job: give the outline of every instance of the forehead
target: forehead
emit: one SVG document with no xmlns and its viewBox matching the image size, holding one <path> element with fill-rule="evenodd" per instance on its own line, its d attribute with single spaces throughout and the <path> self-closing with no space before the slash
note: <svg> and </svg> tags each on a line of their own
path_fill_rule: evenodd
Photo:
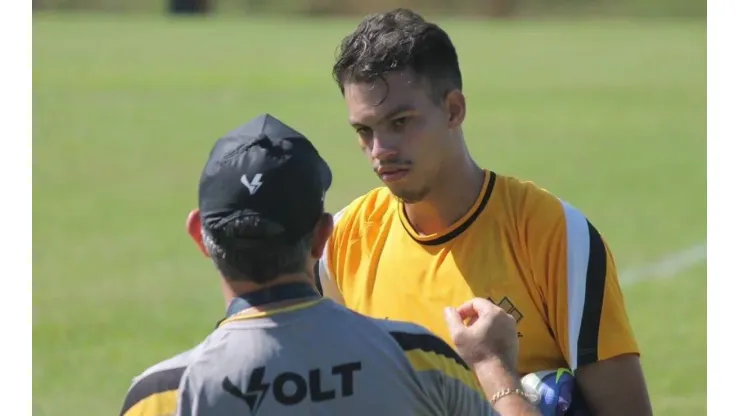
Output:
<svg viewBox="0 0 740 416">
<path fill-rule="evenodd" d="M 423 84 L 412 72 L 406 71 L 392 72 L 383 78 L 367 82 L 353 82 L 345 85 L 345 99 L 349 112 L 349 124 L 367 124 L 375 122 L 400 110 L 420 110 L 430 101 Z"/>
</svg>

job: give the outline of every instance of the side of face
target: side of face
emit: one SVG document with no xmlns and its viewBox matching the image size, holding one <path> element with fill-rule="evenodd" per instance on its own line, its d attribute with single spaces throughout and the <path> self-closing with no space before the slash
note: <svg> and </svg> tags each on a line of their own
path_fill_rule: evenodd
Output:
<svg viewBox="0 0 740 416">
<path fill-rule="evenodd" d="M 452 146 L 450 130 L 458 126 L 454 106 L 450 112 L 449 97 L 440 104 L 432 100 L 425 83 L 410 70 L 391 72 L 385 78 L 369 82 L 352 82 L 345 84 L 344 98 L 349 112 L 349 123 L 354 129 L 360 146 L 375 172 L 392 193 L 406 202 L 411 203 L 423 200 L 430 191 Z"/>
</svg>

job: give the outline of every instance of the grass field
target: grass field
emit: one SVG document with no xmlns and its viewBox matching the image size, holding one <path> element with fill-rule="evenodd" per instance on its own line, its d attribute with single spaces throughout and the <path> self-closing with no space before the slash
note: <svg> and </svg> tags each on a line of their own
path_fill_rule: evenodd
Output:
<svg viewBox="0 0 740 416">
<path fill-rule="evenodd" d="M 330 72 L 335 46 L 356 21 L 259 20 L 225 19 L 198 21 L 178 21 L 141 17 L 36 15 L 33 24 L 34 186 L 33 408 L 35 416 L 116 414 L 132 377 L 150 365 L 200 341 L 224 312 L 215 272 L 189 241 L 184 229 L 185 215 L 196 203 L 197 178 L 213 140 L 260 112 L 269 112 L 304 131 L 314 141 L 333 167 L 336 182 L 328 198 L 332 211 L 377 184 L 357 147 Z M 706 240 L 706 159 L 705 26 L 703 22 L 600 21 L 572 22 L 445 22 L 459 49 L 469 107 L 464 133 L 478 162 L 496 171 L 531 179 L 580 207 L 606 236 L 623 271 Z M 623 289 L 641 347 L 656 415 L 706 415 L 706 269 L 703 264 L 665 279 L 636 282 Z"/>
</svg>

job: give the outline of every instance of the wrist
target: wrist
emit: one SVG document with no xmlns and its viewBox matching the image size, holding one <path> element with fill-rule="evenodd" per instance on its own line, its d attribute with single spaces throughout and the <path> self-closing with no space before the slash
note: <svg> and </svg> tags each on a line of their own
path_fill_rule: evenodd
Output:
<svg viewBox="0 0 740 416">
<path fill-rule="evenodd" d="M 513 390 L 522 388 L 519 375 L 511 365 L 496 357 L 493 357 L 474 364 L 473 369 L 489 397 L 500 390 L 509 389 Z"/>
<path fill-rule="evenodd" d="M 497 392 L 489 398 L 489 402 L 493 409 L 497 411 L 501 414 L 515 413 L 522 416 L 540 414 L 536 410 L 537 395 L 519 388 L 515 389 L 504 389 Z"/>
<path fill-rule="evenodd" d="M 492 407 L 500 414 L 507 414 L 532 415 L 539 414 L 536 410 L 535 402 L 537 396 L 526 390 L 522 386 L 520 376 L 516 370 L 510 365 L 498 358 L 491 358 L 476 363 L 473 368 Z"/>
<path fill-rule="evenodd" d="M 514 384 L 514 385 L 519 386 L 520 376 L 516 370 L 515 365 L 504 360 L 499 357 L 491 357 L 477 362 L 472 365 L 473 370 L 477 373 L 494 373 L 501 377 L 502 377 Z"/>
</svg>

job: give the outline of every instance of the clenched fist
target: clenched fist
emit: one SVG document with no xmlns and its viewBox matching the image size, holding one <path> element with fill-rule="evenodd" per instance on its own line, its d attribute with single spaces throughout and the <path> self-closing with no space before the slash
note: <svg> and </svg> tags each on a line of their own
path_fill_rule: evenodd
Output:
<svg viewBox="0 0 740 416">
<path fill-rule="evenodd" d="M 449 307 L 445 309 L 445 316 L 452 340 L 462 358 L 473 367 L 479 364 L 493 360 L 500 361 L 509 371 L 515 371 L 518 357 L 518 340 L 515 319 L 505 311 L 488 300 L 481 298 L 474 298 L 456 309 Z"/>
</svg>

